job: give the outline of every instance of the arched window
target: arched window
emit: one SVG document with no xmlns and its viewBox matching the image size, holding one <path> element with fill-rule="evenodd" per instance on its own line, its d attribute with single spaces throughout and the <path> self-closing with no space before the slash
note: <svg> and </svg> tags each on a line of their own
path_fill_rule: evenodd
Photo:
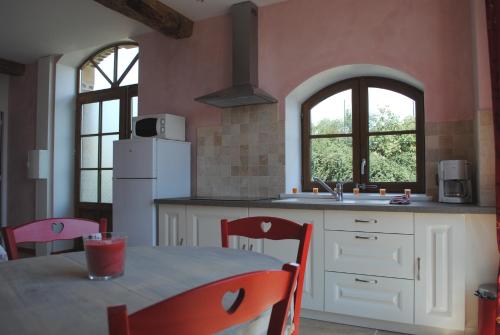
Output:
<svg viewBox="0 0 500 335">
<path fill-rule="evenodd" d="M 403 188 L 411 188 L 413 192 L 425 193 L 424 142 L 424 125 L 423 94 L 420 90 L 401 82 L 389 79 L 376 77 L 359 77 L 338 82 L 319 91 L 302 104 L 302 190 L 308 191 L 321 186 L 313 181 L 313 176 L 323 180 L 334 187 L 336 182 L 345 182 L 345 190 L 351 191 L 354 185 L 358 184 L 367 191 L 375 191 L 379 188 L 386 188 L 388 192 L 403 192 Z"/>
<path fill-rule="evenodd" d="M 136 43 L 126 42 L 105 47 L 86 59 L 78 69 L 78 85 L 76 129 L 75 185 L 76 213 L 79 217 L 95 218 L 106 217 L 111 218 L 112 186 L 113 154 L 113 141 L 130 137 L 131 117 L 137 116 L 138 96 L 139 47 Z"/>
</svg>

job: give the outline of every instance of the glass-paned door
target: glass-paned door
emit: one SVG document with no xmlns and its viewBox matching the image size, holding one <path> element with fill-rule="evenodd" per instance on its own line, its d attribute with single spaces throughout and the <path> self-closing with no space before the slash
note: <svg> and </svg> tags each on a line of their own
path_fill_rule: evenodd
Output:
<svg viewBox="0 0 500 335">
<path fill-rule="evenodd" d="M 81 118 L 80 149 L 80 202 L 97 203 L 112 203 L 112 182 L 111 178 L 113 165 L 112 159 L 113 149 L 113 141 L 119 140 L 120 108 L 120 99 L 114 99 L 90 103 L 81 105 Z"/>
<path fill-rule="evenodd" d="M 78 97 L 77 150 L 75 183 L 76 187 L 76 210 L 77 216 L 96 220 L 102 217 L 108 218 L 109 224 L 111 229 L 111 217 L 113 196 L 112 192 L 113 158 L 113 142 L 130 137 L 131 116 L 137 113 L 137 85 L 130 87 L 119 87 L 97 92 L 90 92 Z"/>
</svg>

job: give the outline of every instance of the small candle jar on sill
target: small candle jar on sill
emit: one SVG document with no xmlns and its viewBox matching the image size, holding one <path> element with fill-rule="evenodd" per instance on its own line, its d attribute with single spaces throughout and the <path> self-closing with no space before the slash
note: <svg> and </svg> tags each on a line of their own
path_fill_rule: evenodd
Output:
<svg viewBox="0 0 500 335">
<path fill-rule="evenodd" d="M 359 188 L 353 188 L 353 195 L 355 196 L 359 196 Z"/>
<path fill-rule="evenodd" d="M 379 193 L 381 196 L 385 196 L 386 194 L 386 189 L 385 188 L 381 188 L 379 189 Z"/>
<path fill-rule="evenodd" d="M 292 193 L 294 194 L 298 193 L 298 189 L 295 187 L 292 188 Z"/>
<path fill-rule="evenodd" d="M 411 189 L 404 189 L 404 193 L 407 198 L 410 198 L 411 196 Z"/>
<path fill-rule="evenodd" d="M 319 193 L 319 188 L 314 188 L 313 187 L 312 192 L 315 194 Z"/>
</svg>

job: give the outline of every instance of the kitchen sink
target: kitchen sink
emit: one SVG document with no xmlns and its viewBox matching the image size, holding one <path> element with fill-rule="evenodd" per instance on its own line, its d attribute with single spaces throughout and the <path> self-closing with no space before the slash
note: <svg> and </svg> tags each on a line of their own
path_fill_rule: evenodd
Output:
<svg viewBox="0 0 500 335">
<path fill-rule="evenodd" d="M 337 201 L 333 198 L 304 198 L 286 198 L 282 199 L 272 200 L 272 202 L 279 203 L 309 204 L 328 205 L 356 204 L 363 205 L 380 205 L 389 204 L 390 198 L 384 199 L 345 199 L 342 201 Z"/>
</svg>

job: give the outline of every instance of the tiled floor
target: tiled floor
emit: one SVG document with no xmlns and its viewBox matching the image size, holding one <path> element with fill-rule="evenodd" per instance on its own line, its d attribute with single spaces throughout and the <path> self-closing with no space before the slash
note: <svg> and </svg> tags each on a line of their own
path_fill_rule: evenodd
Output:
<svg viewBox="0 0 500 335">
<path fill-rule="evenodd" d="M 371 329 L 338 324 L 326 322 L 303 318 L 301 318 L 300 330 L 300 334 L 307 335 L 372 335 L 404 335 L 402 334 L 396 333 Z"/>
</svg>

